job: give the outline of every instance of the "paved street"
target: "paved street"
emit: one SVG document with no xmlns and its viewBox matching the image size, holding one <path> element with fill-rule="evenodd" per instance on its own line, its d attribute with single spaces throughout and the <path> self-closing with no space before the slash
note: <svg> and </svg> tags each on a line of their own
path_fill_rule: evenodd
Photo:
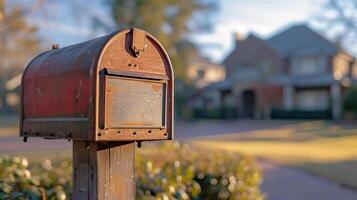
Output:
<svg viewBox="0 0 357 200">
<path fill-rule="evenodd" d="M 61 151 L 68 148 L 69 150 L 72 146 L 72 143 L 67 141 L 68 140 L 47 140 L 40 138 L 28 138 L 28 142 L 24 143 L 22 138 L 18 137 L 0 137 L 0 154 L 17 153 L 37 151 L 44 151 L 44 150 L 53 152 L 57 150 Z"/>
<path fill-rule="evenodd" d="M 300 170 L 284 166 L 265 160 L 259 160 L 258 163 L 264 173 L 264 182 L 261 189 L 268 194 L 268 199 L 273 200 L 357 200 L 357 192 L 352 190 L 341 187 L 334 183 L 306 173 Z M 226 121 L 222 122 L 218 121 L 188 122 L 177 122 L 175 125 L 175 138 L 181 140 L 188 140 L 192 138 L 203 137 L 229 133 L 234 133 L 238 134 L 245 131 L 260 130 L 268 128 L 275 128 L 294 123 L 293 121 L 255 121 L 246 120 L 242 121 Z M 21 138 L 17 137 L 0 137 L 0 153 L 7 153 L 48 150 L 53 151 L 58 150 L 62 150 L 66 148 L 71 149 L 71 143 L 66 140 L 48 140 L 33 138 L 29 138 L 28 143 L 23 143 Z"/>
</svg>

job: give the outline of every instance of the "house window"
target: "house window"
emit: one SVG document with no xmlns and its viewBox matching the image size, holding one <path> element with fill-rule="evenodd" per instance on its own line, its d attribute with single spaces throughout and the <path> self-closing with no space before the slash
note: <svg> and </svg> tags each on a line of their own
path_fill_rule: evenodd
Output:
<svg viewBox="0 0 357 200">
<path fill-rule="evenodd" d="M 304 110 L 323 110 L 328 109 L 329 105 L 329 94 L 328 90 L 322 90 L 324 89 L 316 90 L 309 90 L 305 89 L 307 90 L 303 90 L 296 92 L 295 101 L 296 108 Z"/>
<path fill-rule="evenodd" d="M 324 57 L 320 56 L 303 56 L 299 57 L 296 57 L 291 60 L 291 70 L 292 74 L 297 75 L 311 75 L 323 73 L 326 71 L 326 60 Z"/>
<path fill-rule="evenodd" d="M 204 78 L 205 76 L 205 70 L 200 69 L 200 70 L 197 71 L 197 79 L 199 80 Z"/>
</svg>

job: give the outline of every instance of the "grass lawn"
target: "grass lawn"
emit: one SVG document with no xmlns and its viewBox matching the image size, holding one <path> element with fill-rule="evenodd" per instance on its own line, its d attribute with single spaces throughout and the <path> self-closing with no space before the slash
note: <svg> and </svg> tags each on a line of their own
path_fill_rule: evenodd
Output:
<svg viewBox="0 0 357 200">
<path fill-rule="evenodd" d="M 212 137 L 202 140 L 193 142 L 213 149 L 221 149 L 238 152 L 258 157 L 269 159 L 289 165 L 299 167 L 315 174 L 334 181 L 342 185 L 357 189 L 357 126 L 353 125 L 323 121 L 314 121 L 312 122 L 304 122 L 283 126 L 279 128 L 270 129 L 240 133 L 241 134 L 229 134 L 216 137 Z"/>
</svg>

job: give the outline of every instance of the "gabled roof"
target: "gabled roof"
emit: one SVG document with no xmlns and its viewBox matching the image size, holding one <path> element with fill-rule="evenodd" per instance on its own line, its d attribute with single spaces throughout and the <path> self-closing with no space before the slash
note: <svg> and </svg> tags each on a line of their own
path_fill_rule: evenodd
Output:
<svg viewBox="0 0 357 200">
<path fill-rule="evenodd" d="M 257 61 L 256 58 L 257 52 L 262 50 L 263 49 L 268 49 L 274 52 L 276 52 L 276 50 L 271 47 L 269 43 L 253 34 L 251 34 L 244 40 L 238 41 L 237 40 L 235 49 L 224 59 L 223 64 L 223 65 L 228 66 L 235 65 L 238 63 L 242 64 L 240 65 L 251 66 L 255 66 Z"/>
<path fill-rule="evenodd" d="M 279 33 L 267 40 L 273 48 L 274 48 L 282 55 L 287 56 L 296 55 L 319 54 L 325 54 L 329 55 L 337 53 L 338 49 L 337 45 L 334 44 L 322 36 L 305 25 L 294 25 L 284 31 Z"/>
</svg>

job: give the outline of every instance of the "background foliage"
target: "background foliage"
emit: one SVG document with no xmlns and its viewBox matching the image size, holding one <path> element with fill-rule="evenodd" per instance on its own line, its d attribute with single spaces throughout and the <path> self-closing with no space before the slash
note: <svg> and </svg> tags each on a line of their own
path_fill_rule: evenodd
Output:
<svg viewBox="0 0 357 200">
<path fill-rule="evenodd" d="M 357 39 L 356 41 L 357 33 L 357 16 L 356 12 L 357 8 L 357 1 L 353 0 L 324 0 L 321 8 L 321 12 L 319 12 L 316 22 L 320 25 L 322 29 L 328 32 L 327 34 L 332 36 L 337 42 L 346 47 L 351 47 L 357 44 Z M 351 48 L 351 54 L 357 55 L 356 49 Z"/>
<path fill-rule="evenodd" d="M 7 3 L 5 0 L 0 0 L 0 111 L 8 112 L 12 109 L 6 106 L 7 99 L 6 98 L 7 94 L 14 91 L 8 91 L 15 89 L 6 87 L 6 82 L 15 76 L 21 73 L 25 64 L 29 59 L 32 56 L 41 49 L 39 37 L 36 35 L 37 31 L 37 27 L 34 26 L 27 23 L 26 18 L 28 14 L 34 11 L 34 10 L 26 8 L 21 5 Z M 14 107 L 18 106 L 12 105 Z"/>
<path fill-rule="evenodd" d="M 163 143 L 160 147 L 148 148 L 145 150 L 139 150 L 136 160 L 137 195 L 137 199 L 169 200 L 174 199 L 190 199 L 194 200 L 205 199 L 209 200 L 224 199 L 259 200 L 265 199 L 260 189 L 260 185 L 262 182 L 262 176 L 251 160 L 238 154 L 229 154 L 222 152 L 210 153 L 184 145 L 177 143 Z M 29 164 L 25 158 L 4 156 L 0 160 L 0 199 L 41 199 L 44 195 L 48 199 L 70 199 L 72 183 L 71 180 L 72 170 L 70 159 L 51 160 L 45 160 L 41 163 L 35 162 Z"/>
<path fill-rule="evenodd" d="M 142 28 L 155 36 L 167 50 L 175 70 L 175 77 L 180 80 L 186 80 L 186 67 L 189 63 L 190 59 L 198 55 L 198 50 L 197 48 L 190 39 L 194 34 L 210 30 L 211 26 L 210 14 L 215 10 L 216 6 L 215 1 L 199 0 L 192 0 L 188 1 L 176 0 L 152 0 L 148 1 L 138 0 L 106 0 L 107 3 L 111 11 L 112 19 L 119 29 L 134 27 Z M 98 20 L 94 20 L 94 22 L 101 22 Z"/>
</svg>

